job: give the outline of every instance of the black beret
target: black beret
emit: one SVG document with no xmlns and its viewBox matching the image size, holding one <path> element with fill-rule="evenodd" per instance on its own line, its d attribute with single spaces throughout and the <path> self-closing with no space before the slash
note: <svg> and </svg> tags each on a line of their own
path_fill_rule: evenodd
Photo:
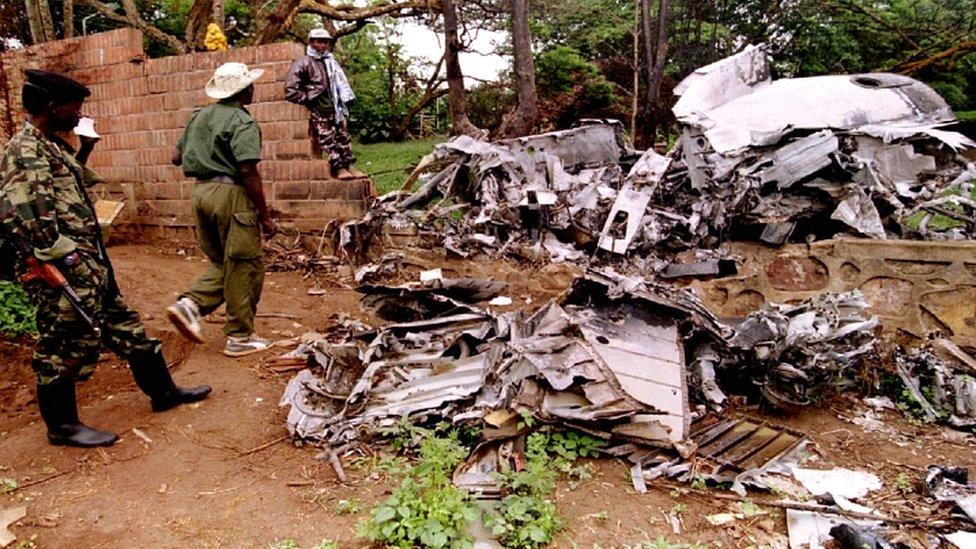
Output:
<svg viewBox="0 0 976 549">
<path fill-rule="evenodd" d="M 24 92 L 33 91 L 44 93 L 52 103 L 66 103 L 83 100 L 91 95 L 90 89 L 74 79 L 57 73 L 32 69 L 25 70 L 26 80 Z"/>
</svg>

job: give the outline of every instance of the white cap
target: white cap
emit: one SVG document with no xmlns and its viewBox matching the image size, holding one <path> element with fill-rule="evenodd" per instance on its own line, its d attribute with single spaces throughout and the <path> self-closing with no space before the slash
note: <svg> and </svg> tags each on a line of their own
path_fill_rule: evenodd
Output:
<svg viewBox="0 0 976 549">
<path fill-rule="evenodd" d="M 222 65 L 216 69 L 213 76 L 206 86 L 206 94 L 210 97 L 216 99 L 224 99 L 234 95 L 246 88 L 263 75 L 264 69 L 249 70 L 246 64 L 234 62 L 230 62 Z"/>
<path fill-rule="evenodd" d="M 308 37 L 309 42 L 310 40 L 317 39 L 334 40 L 334 37 L 326 29 L 322 28 L 316 28 L 318 29 L 313 29 L 309 32 Z"/>
</svg>

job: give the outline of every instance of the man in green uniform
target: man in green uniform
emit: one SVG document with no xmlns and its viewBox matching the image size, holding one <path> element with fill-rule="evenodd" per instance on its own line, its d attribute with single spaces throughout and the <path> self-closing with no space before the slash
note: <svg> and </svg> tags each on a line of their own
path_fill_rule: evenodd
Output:
<svg viewBox="0 0 976 549">
<path fill-rule="evenodd" d="M 182 166 L 184 174 L 197 180 L 191 192 L 191 204 L 195 218 L 199 245 L 210 261 L 210 266 L 200 279 L 167 310 L 170 319 L 183 334 L 194 341 L 203 342 L 200 319 L 225 303 L 227 313 L 225 354 L 234 358 L 269 349 L 270 342 L 254 334 L 254 318 L 263 287 L 264 273 L 262 262 L 261 230 L 270 238 L 278 229 L 270 215 L 257 165 L 261 159 L 261 134 L 258 125 L 245 108 L 253 99 L 254 83 L 264 71 L 260 69 L 250 71 L 243 63 L 227 63 L 217 68 L 205 92 L 219 102 L 193 113 L 173 154 L 173 164 Z"/>
<path fill-rule="evenodd" d="M 111 445 L 118 439 L 114 433 L 89 428 L 79 421 L 76 397 L 76 381 L 87 380 L 94 371 L 103 345 L 128 361 L 138 387 L 150 397 L 153 411 L 161 411 L 186 403 L 204 399 L 212 390 L 207 385 L 184 389 L 174 384 L 161 351 L 161 342 L 148 337 L 137 313 L 123 303 L 101 235 L 95 211 L 85 188 L 100 181 L 85 164 L 97 141 L 85 138 L 77 154 L 57 134 L 74 129 L 80 118 L 81 107 L 91 92 L 85 86 L 65 76 L 43 71 L 27 70 L 22 101 L 28 116 L 21 130 L 9 140 L 0 165 L 0 239 L 15 243 L 14 273 L 20 278 L 32 271 L 29 263 L 38 261 L 58 268 L 79 297 L 80 314 L 58 287 L 51 287 L 40 277 L 23 284 L 36 310 L 36 322 L 39 333 L 32 364 L 37 377 L 37 401 L 51 444 L 86 447 Z M 95 328 L 86 321 L 86 316 L 94 320 Z"/>
</svg>

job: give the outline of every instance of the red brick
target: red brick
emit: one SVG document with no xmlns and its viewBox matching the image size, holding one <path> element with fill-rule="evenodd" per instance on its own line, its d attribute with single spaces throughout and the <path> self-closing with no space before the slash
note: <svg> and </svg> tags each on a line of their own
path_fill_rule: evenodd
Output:
<svg viewBox="0 0 976 549">
<path fill-rule="evenodd" d="M 264 69 L 266 73 L 261 76 L 258 82 L 272 82 L 283 83 L 289 70 L 293 63 L 299 56 L 294 57 L 296 58 L 290 60 L 256 64 L 254 68 Z"/>
<path fill-rule="evenodd" d="M 262 83 L 263 78 L 256 83 L 255 88 L 254 102 L 257 104 L 274 101 L 282 100 L 284 97 L 284 87 L 282 83 L 278 82 L 266 82 Z"/>
<path fill-rule="evenodd" d="M 139 220 L 142 222 L 161 224 L 192 224 L 192 219 L 191 212 L 188 201 L 184 200 L 147 200 L 140 203 L 137 211 L 137 215 L 146 220 Z"/>
<path fill-rule="evenodd" d="M 140 63 L 124 63 L 120 64 L 103 67 L 106 71 L 104 80 L 108 82 L 117 81 L 122 81 L 134 79 L 141 79 L 145 77 L 144 64 Z"/>
<path fill-rule="evenodd" d="M 334 199 L 349 200 L 363 200 L 376 196 L 376 191 L 371 181 L 367 179 L 353 180 L 346 181 L 331 179 L 333 180 L 313 181 L 307 183 L 310 189 L 310 198 L 314 200 L 330 200 Z"/>
<path fill-rule="evenodd" d="M 274 200 L 308 200 L 311 196 L 311 189 L 307 182 L 281 181 L 276 180 L 272 184 L 273 191 L 272 196 Z"/>
<path fill-rule="evenodd" d="M 256 63 L 260 64 L 278 61 L 292 61 L 305 53 L 305 45 L 295 42 L 284 42 L 279 43 L 264 45 L 257 48 L 256 55 Z"/>
<path fill-rule="evenodd" d="M 181 200 L 185 198 L 183 195 L 183 185 L 181 181 L 170 182 L 157 182 L 144 185 L 143 190 L 143 200 Z"/>
<path fill-rule="evenodd" d="M 156 76 L 147 76 L 147 91 L 151 94 L 168 92 L 168 76 L 158 75 Z"/>
<path fill-rule="evenodd" d="M 186 72 L 192 70 L 194 62 L 193 55 L 183 55 L 171 56 L 147 60 L 145 65 L 146 67 L 145 71 L 148 76 L 155 76 Z"/>
<path fill-rule="evenodd" d="M 301 201 L 275 200 L 270 206 L 293 219 L 317 222 L 321 222 L 320 227 L 332 219 L 350 219 L 358 217 L 365 213 L 366 207 L 364 201 L 356 200 L 315 200 Z"/>
<path fill-rule="evenodd" d="M 265 148 L 268 159 L 279 160 L 312 159 L 312 153 L 311 142 L 306 139 L 302 140 L 296 140 L 276 141 L 265 144 Z"/>
<path fill-rule="evenodd" d="M 209 70 L 196 70 L 192 72 L 185 73 L 186 80 L 185 85 L 185 90 L 198 90 L 203 91 L 207 83 L 209 82 L 213 75 L 213 69 Z"/>
<path fill-rule="evenodd" d="M 272 122 L 293 121 L 298 120 L 307 123 L 308 117 L 308 112 L 305 107 L 285 101 L 280 100 L 278 101 L 257 103 L 248 107 L 252 115 L 259 122 Z"/>
<path fill-rule="evenodd" d="M 297 122 L 260 122 L 263 138 L 268 141 L 282 141 L 295 139 L 296 128 L 294 127 Z M 307 139 L 308 129 L 307 121 L 301 125 L 301 131 L 300 138 Z"/>
<path fill-rule="evenodd" d="M 244 48 L 235 48 L 224 51 L 205 53 L 198 53 L 194 55 L 194 68 L 198 70 L 204 70 L 212 74 L 215 69 L 221 65 L 228 62 L 237 62 L 244 63 L 250 66 L 255 63 L 255 47 L 246 47 Z"/>
</svg>

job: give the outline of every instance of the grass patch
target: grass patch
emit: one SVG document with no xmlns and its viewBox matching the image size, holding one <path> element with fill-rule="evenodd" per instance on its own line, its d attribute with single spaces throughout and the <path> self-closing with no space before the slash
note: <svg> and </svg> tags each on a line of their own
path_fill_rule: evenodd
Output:
<svg viewBox="0 0 976 549">
<path fill-rule="evenodd" d="M 961 121 L 976 121 L 976 110 L 971 110 L 969 111 L 956 111 L 955 114 L 957 118 Z"/>
<path fill-rule="evenodd" d="M 17 282 L 0 281 L 0 334 L 17 337 L 32 335 L 36 333 L 34 310 L 27 296 Z"/>
<path fill-rule="evenodd" d="M 396 143 L 353 144 L 354 153 L 357 159 L 356 167 L 362 171 L 372 176 L 379 194 L 383 194 L 400 188 L 412 170 L 423 156 L 431 152 L 436 144 L 444 142 L 446 138 L 437 138 L 408 141 Z"/>
</svg>

